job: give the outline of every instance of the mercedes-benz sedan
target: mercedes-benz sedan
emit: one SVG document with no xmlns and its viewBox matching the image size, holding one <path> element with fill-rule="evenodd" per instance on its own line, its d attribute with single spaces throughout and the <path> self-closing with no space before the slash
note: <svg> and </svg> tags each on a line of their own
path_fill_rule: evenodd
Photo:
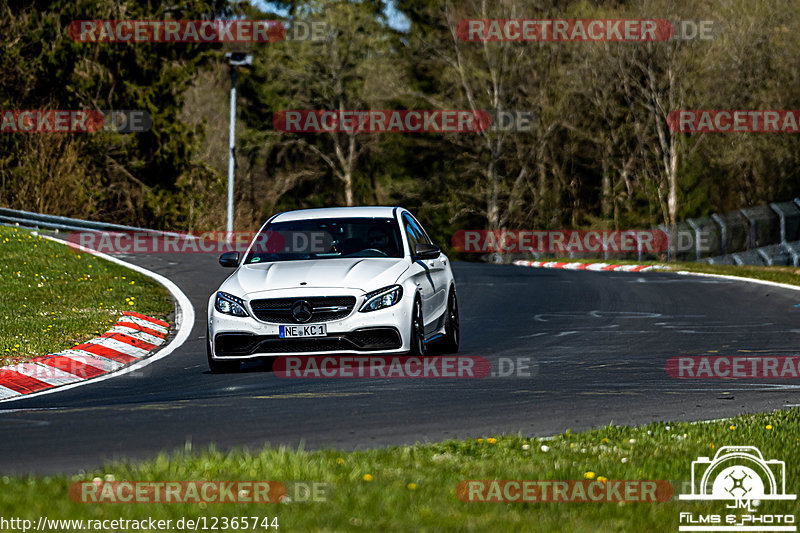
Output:
<svg viewBox="0 0 800 533">
<path fill-rule="evenodd" d="M 436 340 L 446 352 L 457 352 L 459 341 L 459 322 L 456 290 L 449 260 L 431 240 L 422 226 L 409 211 L 398 207 L 358 207 L 299 210 L 277 214 L 265 223 L 244 253 L 228 252 L 219 257 L 221 265 L 236 269 L 209 299 L 207 349 L 208 363 L 213 372 L 235 371 L 243 360 L 284 355 L 357 354 L 400 354 L 425 355 L 428 345 Z"/>
</svg>

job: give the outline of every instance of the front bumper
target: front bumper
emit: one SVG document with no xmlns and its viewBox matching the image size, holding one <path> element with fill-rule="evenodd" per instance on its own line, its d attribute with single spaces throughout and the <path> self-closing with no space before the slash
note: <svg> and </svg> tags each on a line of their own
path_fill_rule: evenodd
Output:
<svg viewBox="0 0 800 533">
<path fill-rule="evenodd" d="M 237 333 L 219 333 L 214 338 L 215 355 L 220 358 L 232 358 L 267 354 L 274 355 L 304 353 L 359 352 L 379 352 L 389 350 L 399 350 L 402 346 L 402 340 L 399 331 L 392 327 L 381 327 L 377 328 L 363 328 L 355 331 L 319 337 L 314 337 L 283 339 L 273 335 L 260 335 Z"/>
<path fill-rule="evenodd" d="M 364 313 L 358 311 L 365 301 L 364 293 L 332 288 L 326 291 L 304 289 L 254 294 L 247 298 L 249 308 L 249 301 L 264 298 L 308 298 L 316 296 L 336 296 L 349 295 L 356 296 L 356 305 L 348 316 L 336 320 L 313 323 L 326 325 L 327 337 L 279 338 L 279 323 L 271 323 L 260 320 L 252 316 L 238 317 L 220 313 L 214 307 L 215 293 L 209 300 L 208 322 L 210 337 L 212 358 L 222 360 L 242 360 L 283 355 L 393 354 L 408 352 L 410 346 L 410 327 L 413 299 L 405 296 L 395 305 L 385 309 Z"/>
</svg>

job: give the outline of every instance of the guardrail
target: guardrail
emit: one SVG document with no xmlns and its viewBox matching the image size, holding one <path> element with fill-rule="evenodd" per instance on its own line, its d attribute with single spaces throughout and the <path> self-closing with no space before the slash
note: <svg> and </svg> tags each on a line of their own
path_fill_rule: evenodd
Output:
<svg viewBox="0 0 800 533">
<path fill-rule="evenodd" d="M 33 228 L 61 231 L 91 231 L 114 232 L 128 232 L 147 233 L 157 235 L 187 237 L 186 234 L 149 229 L 110 223 L 92 221 L 52 215 L 41 214 L 33 212 L 0 208 L 0 224 L 15 225 Z"/>
<path fill-rule="evenodd" d="M 673 247 L 671 229 L 662 224 L 656 228 L 667 234 L 669 241 L 668 249 L 659 255 L 639 252 L 635 258 L 628 254 L 614 253 L 607 250 L 599 254 L 569 253 L 570 258 L 600 258 L 604 260 L 625 259 L 668 261 L 674 260 L 707 262 L 713 264 L 748 265 L 787 265 L 800 266 L 800 197 L 791 201 L 772 203 L 766 205 L 751 207 L 725 213 L 715 213 L 708 216 L 689 219 L 677 223 L 675 235 L 677 241 Z M 528 259 L 532 256 L 536 261 L 557 257 L 549 252 L 548 253 L 519 254 L 528 257 L 497 257 L 501 254 L 493 254 L 491 259 L 498 263 L 517 259 Z"/>
</svg>

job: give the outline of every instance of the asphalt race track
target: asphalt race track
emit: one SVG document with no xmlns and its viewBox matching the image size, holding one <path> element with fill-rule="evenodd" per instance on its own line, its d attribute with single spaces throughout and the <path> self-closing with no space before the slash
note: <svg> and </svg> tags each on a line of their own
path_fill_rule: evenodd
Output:
<svg viewBox="0 0 800 533">
<path fill-rule="evenodd" d="M 454 264 L 462 319 L 462 354 L 485 356 L 496 365 L 500 358 L 530 357 L 532 376 L 457 380 L 427 379 L 282 380 L 255 363 L 239 374 L 215 375 L 209 372 L 204 358 L 206 300 L 230 271 L 218 266 L 216 255 L 195 254 L 123 257 L 172 279 L 190 298 L 198 316 L 189 340 L 171 355 L 144 368 L 141 372 L 42 396 L 0 404 L 0 472 L 74 473 L 116 458 L 145 459 L 162 450 L 183 449 L 189 441 L 195 450 L 213 442 L 219 447 L 278 445 L 350 449 L 481 436 L 502 432 L 541 436 L 607 424 L 635 424 L 658 420 L 698 420 L 773 409 L 800 402 L 800 385 L 797 380 L 676 380 L 667 375 L 664 362 L 673 355 L 795 355 L 800 333 L 800 292 L 750 283 L 659 273 L 608 273 L 560 271 L 496 265 Z"/>
</svg>

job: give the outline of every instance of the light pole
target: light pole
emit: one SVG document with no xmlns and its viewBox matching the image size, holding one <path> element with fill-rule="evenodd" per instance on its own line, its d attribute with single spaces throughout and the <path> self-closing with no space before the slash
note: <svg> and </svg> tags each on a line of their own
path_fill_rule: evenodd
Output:
<svg viewBox="0 0 800 533">
<path fill-rule="evenodd" d="M 234 206 L 234 184 L 235 162 L 235 131 L 236 109 L 236 66 L 250 66 L 252 63 L 252 55 L 239 52 L 232 52 L 225 55 L 230 65 L 232 83 L 230 97 L 230 116 L 228 162 L 228 184 L 227 207 L 227 220 L 226 229 L 228 241 L 233 237 Z"/>
</svg>

